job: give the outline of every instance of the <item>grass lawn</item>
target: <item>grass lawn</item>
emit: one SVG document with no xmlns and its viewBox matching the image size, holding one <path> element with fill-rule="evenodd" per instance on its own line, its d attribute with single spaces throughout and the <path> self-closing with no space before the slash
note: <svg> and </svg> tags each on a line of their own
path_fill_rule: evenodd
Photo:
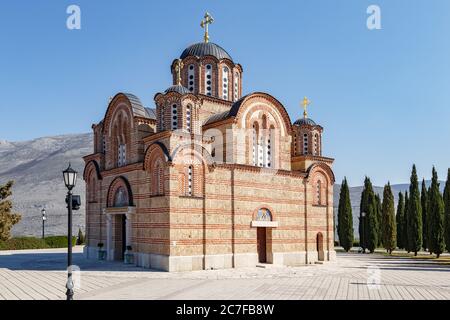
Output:
<svg viewBox="0 0 450 320">
<path fill-rule="evenodd" d="M 413 259 L 430 261 L 438 263 L 444 265 L 450 265 L 450 255 L 442 255 L 438 258 L 436 258 L 436 255 L 427 253 L 426 254 L 422 253 L 418 253 L 418 255 L 414 257 L 414 253 L 401 252 L 395 251 L 397 252 L 393 252 L 390 256 L 388 253 L 382 253 L 387 256 L 400 257 L 408 258 Z"/>
</svg>

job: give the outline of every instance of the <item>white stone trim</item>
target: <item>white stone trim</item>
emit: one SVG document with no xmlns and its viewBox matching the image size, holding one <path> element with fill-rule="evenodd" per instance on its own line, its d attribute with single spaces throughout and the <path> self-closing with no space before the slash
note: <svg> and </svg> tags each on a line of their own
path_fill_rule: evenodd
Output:
<svg viewBox="0 0 450 320">
<path fill-rule="evenodd" d="M 279 222 L 277 221 L 251 221 L 251 226 L 254 227 L 277 227 L 279 226 Z"/>
</svg>

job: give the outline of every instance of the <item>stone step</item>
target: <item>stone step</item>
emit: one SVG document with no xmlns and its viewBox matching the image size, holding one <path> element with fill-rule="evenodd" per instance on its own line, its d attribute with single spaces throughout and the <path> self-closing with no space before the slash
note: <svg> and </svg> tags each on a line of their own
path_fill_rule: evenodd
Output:
<svg viewBox="0 0 450 320">
<path fill-rule="evenodd" d="M 265 263 L 258 263 L 256 266 L 256 267 L 261 268 L 271 268 L 275 266 L 273 264 Z"/>
</svg>

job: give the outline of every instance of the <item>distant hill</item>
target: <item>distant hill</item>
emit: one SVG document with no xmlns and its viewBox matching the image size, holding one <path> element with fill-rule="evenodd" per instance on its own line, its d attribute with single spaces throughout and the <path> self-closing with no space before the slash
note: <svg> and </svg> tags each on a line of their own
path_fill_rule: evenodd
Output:
<svg viewBox="0 0 450 320">
<path fill-rule="evenodd" d="M 42 206 L 46 207 L 48 219 L 46 223 L 46 235 L 57 235 L 64 234 L 67 229 L 67 211 L 64 200 L 67 192 L 63 182 L 62 171 L 68 166 L 69 161 L 79 173 L 78 183 L 73 193 L 82 195 L 82 202 L 85 198 L 85 186 L 82 176 L 84 165 L 82 157 L 91 153 L 93 149 L 93 134 L 77 134 L 38 138 L 30 141 L 16 142 L 11 142 L 0 140 L 0 185 L 11 179 L 16 181 L 13 191 L 14 210 L 22 214 L 22 221 L 13 228 L 13 235 L 29 235 L 40 236 L 42 228 L 41 212 Z M 355 233 L 357 237 L 360 197 L 362 186 L 350 188 Z M 78 211 L 74 212 L 74 233 L 77 233 L 79 227 L 84 230 L 85 220 L 84 206 Z M 408 184 L 392 185 L 396 203 L 399 191 L 403 192 L 409 188 Z M 337 215 L 340 185 L 336 184 L 334 188 L 334 197 L 335 215 Z M 383 188 L 374 186 L 375 191 L 382 196 Z M 444 182 L 441 182 L 441 190 L 444 186 Z"/>
<path fill-rule="evenodd" d="M 44 205 L 47 212 L 46 235 L 59 235 L 67 232 L 67 212 L 65 201 L 66 189 L 63 180 L 62 171 L 71 163 L 73 168 L 79 172 L 78 182 L 74 190 L 74 194 L 80 194 L 84 200 L 85 190 L 84 182 L 82 178 L 84 163 L 81 157 L 93 152 L 92 134 L 81 134 L 77 135 L 66 135 L 40 138 L 29 141 L 17 142 L 0 141 L 0 185 L 9 180 L 16 180 L 13 189 L 13 199 L 14 211 L 22 213 L 22 220 L 12 230 L 14 236 L 25 235 L 31 235 L 40 236 L 42 231 L 41 209 Z M 74 211 L 73 224 L 74 235 L 78 232 L 79 227 L 84 230 L 84 210 Z"/>
</svg>

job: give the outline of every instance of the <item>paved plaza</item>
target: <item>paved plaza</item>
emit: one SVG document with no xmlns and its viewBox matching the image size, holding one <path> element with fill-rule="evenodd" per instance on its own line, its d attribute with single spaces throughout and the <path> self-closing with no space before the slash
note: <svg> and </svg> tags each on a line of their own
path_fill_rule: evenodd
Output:
<svg viewBox="0 0 450 320">
<path fill-rule="evenodd" d="M 81 270 L 76 276 L 79 286 L 75 291 L 74 299 L 216 299 L 220 300 L 241 299 L 412 299 L 450 299 L 450 266 L 428 261 L 386 256 L 377 254 L 338 253 L 338 260 L 320 265 L 312 265 L 297 267 L 258 267 L 250 268 L 172 273 L 154 271 L 120 263 L 84 259 L 81 247 L 75 247 L 74 252 L 74 262 Z M 0 251 L 0 299 L 65 299 L 65 287 L 66 275 L 65 271 L 66 255 L 64 249 L 50 250 Z"/>
</svg>

